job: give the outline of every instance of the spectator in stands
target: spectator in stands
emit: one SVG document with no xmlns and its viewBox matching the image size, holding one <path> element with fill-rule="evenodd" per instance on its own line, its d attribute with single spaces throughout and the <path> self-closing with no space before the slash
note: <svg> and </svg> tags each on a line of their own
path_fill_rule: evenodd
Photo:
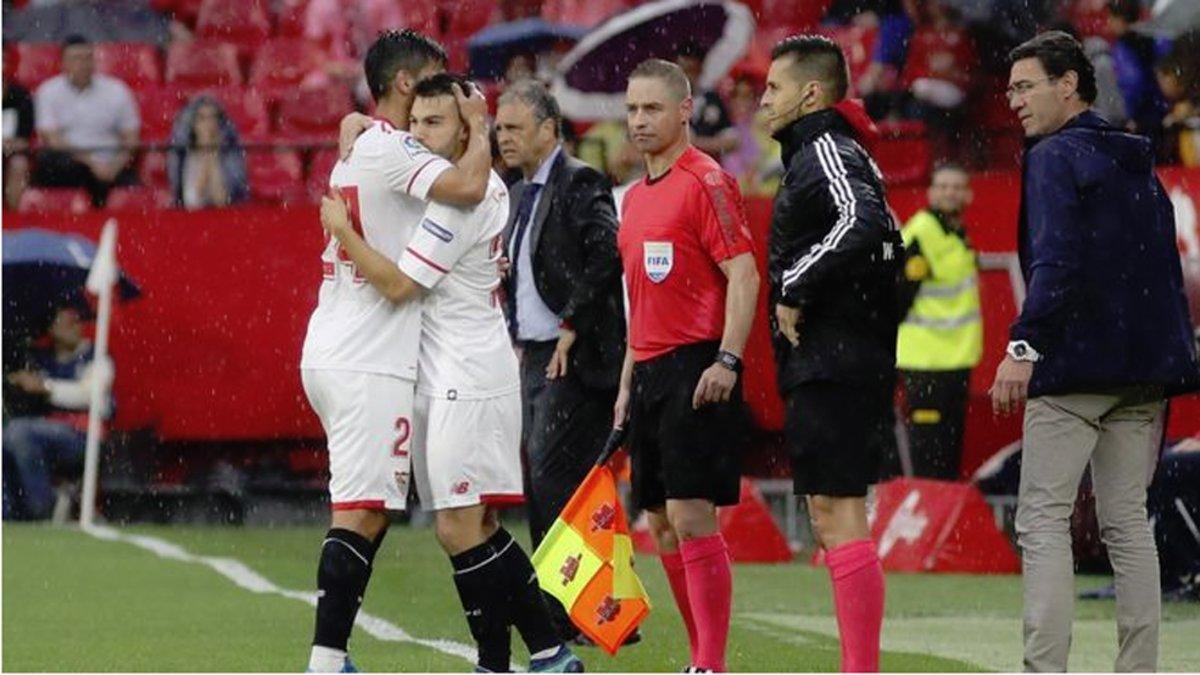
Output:
<svg viewBox="0 0 1200 675">
<path fill-rule="evenodd" d="M 44 186 L 88 188 L 95 206 L 103 206 L 113 185 L 128 185 L 137 182 L 131 163 L 139 139 L 140 119 L 137 105 L 128 87 L 121 80 L 95 73 L 92 45 L 84 38 L 77 35 L 65 39 L 62 56 L 63 73 L 44 82 L 35 93 L 36 128 L 44 149 L 39 153 L 33 183 Z"/>
<path fill-rule="evenodd" d="M 716 91 L 700 88 L 699 81 L 703 67 L 705 53 L 694 41 L 684 41 L 678 50 L 675 61 L 684 72 L 690 82 L 694 107 L 693 116 L 691 120 L 692 142 L 696 147 L 718 159 L 724 154 L 737 149 L 738 140 L 724 102 Z"/>
<path fill-rule="evenodd" d="M 1153 71 L 1156 55 L 1154 39 L 1131 30 L 1132 26 L 1140 19 L 1141 7 L 1139 0 L 1110 0 L 1108 5 L 1109 15 L 1108 27 L 1113 39 L 1113 56 L 1118 85 L 1123 98 L 1128 119 L 1125 128 L 1156 139 L 1161 128 L 1164 105 L 1156 86 Z"/>
<path fill-rule="evenodd" d="M 902 89 L 899 85 L 899 77 L 904 64 L 908 42 L 914 28 L 913 20 L 898 0 L 877 0 L 865 2 L 851 0 L 834 4 L 827 19 L 835 20 L 853 10 L 861 12 L 846 20 L 864 26 L 878 28 L 870 64 L 856 82 L 851 82 L 852 89 L 863 99 L 872 118 L 881 119 L 897 115 L 900 107 Z"/>
<path fill-rule="evenodd" d="M 3 47 L 3 147 L 4 207 L 14 209 L 18 208 L 21 195 L 29 181 L 29 160 L 28 153 L 34 130 L 34 106 L 29 91 L 13 80 L 19 61 L 18 51 L 10 44 L 6 42 Z"/>
<path fill-rule="evenodd" d="M 907 0 L 906 5 L 912 6 L 918 25 L 910 41 L 901 80 L 902 86 L 909 91 L 911 98 L 911 115 L 925 122 L 930 133 L 935 160 L 962 159 L 958 150 L 965 146 L 961 141 L 972 72 L 978 69 L 977 59 L 971 38 L 960 21 L 958 12 L 944 0 Z"/>
<path fill-rule="evenodd" d="M 47 412 L 40 416 L 18 417 L 7 421 L 3 431 L 3 519 L 42 519 L 50 517 L 56 495 L 50 483 L 54 472 L 79 472 L 84 458 L 88 410 L 93 378 L 101 378 L 106 391 L 110 388 L 113 374 L 111 363 L 95 364 L 93 344 L 84 338 L 82 321 L 78 310 L 65 307 L 57 311 L 49 330 L 51 348 L 34 351 L 31 368 L 10 373 L 6 377 L 9 384 L 30 395 L 43 398 Z"/>
<path fill-rule="evenodd" d="M 759 93 L 754 79 L 748 75 L 736 78 L 730 102 L 730 111 L 738 143 L 737 150 L 724 154 L 721 160 L 723 168 L 736 177 L 743 195 L 773 196 L 777 190 L 780 177 L 783 171 L 778 144 L 774 143 L 763 118 L 758 109 Z"/>
<path fill-rule="evenodd" d="M 1163 135 L 1160 143 L 1159 160 L 1163 163 L 1181 163 L 1188 166 L 1200 166 L 1200 31 L 1193 31 L 1178 38 L 1170 51 L 1155 65 L 1155 73 L 1160 90 L 1169 105 L 1167 113 L 1163 120 Z"/>
<path fill-rule="evenodd" d="M 189 209 L 221 207 L 245 201 L 249 195 L 245 155 L 236 128 L 217 101 L 203 94 L 193 99 L 176 117 L 171 138 L 171 148 L 168 158 L 168 171 L 174 204 Z"/>
</svg>

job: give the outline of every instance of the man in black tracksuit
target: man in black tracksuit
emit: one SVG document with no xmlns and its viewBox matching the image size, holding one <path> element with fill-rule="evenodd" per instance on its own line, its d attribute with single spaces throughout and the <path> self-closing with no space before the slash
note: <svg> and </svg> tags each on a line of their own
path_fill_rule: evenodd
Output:
<svg viewBox="0 0 1200 675">
<path fill-rule="evenodd" d="M 867 524 L 865 498 L 868 486 L 877 479 L 882 452 L 894 442 L 892 406 L 898 315 L 896 286 L 903 249 L 898 230 L 886 204 L 882 179 L 873 160 L 859 143 L 875 130 L 859 103 L 845 100 L 847 85 L 845 58 L 837 44 L 819 36 L 794 36 L 776 45 L 762 105 L 775 139 L 781 143 L 786 172 L 774 204 L 769 246 L 769 268 L 775 316 L 774 339 L 781 392 L 786 402 L 785 436 L 792 459 L 795 492 L 808 496 L 809 512 L 831 573 L 842 648 L 842 670 L 860 672 L 877 670 L 884 594 L 882 569 Z"/>
</svg>

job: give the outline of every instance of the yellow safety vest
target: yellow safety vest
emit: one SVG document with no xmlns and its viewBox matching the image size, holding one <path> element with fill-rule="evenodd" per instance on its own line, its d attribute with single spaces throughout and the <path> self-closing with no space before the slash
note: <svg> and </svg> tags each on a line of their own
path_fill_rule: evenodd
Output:
<svg viewBox="0 0 1200 675">
<path fill-rule="evenodd" d="M 898 328 L 897 367 L 904 370 L 939 371 L 970 369 L 981 359 L 983 335 L 977 263 L 975 254 L 960 235 L 947 231 L 935 215 L 927 210 L 921 210 L 910 219 L 901 232 L 904 245 L 909 248 L 915 240 L 920 248 L 920 256 L 909 259 L 904 270 L 909 281 L 922 281 L 909 313 Z"/>
</svg>

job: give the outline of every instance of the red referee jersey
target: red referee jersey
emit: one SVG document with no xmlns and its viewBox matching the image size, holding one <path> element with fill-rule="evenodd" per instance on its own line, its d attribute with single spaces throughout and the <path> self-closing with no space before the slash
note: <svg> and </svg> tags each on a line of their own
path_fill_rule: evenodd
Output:
<svg viewBox="0 0 1200 675">
<path fill-rule="evenodd" d="M 637 362 L 668 353 L 679 346 L 721 339 L 723 333 L 727 279 L 718 264 L 738 255 L 754 251 L 741 194 L 735 179 L 723 170 L 713 158 L 690 146 L 667 172 L 655 180 L 644 179 L 631 188 L 624 197 L 618 243 L 629 295 L 629 338 Z"/>
</svg>

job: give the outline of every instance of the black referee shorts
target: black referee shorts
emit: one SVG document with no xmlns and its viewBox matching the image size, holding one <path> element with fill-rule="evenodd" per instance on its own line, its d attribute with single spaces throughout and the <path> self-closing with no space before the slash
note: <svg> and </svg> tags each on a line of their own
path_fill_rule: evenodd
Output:
<svg viewBox="0 0 1200 675">
<path fill-rule="evenodd" d="M 693 411 L 692 398 L 702 373 L 713 364 L 719 345 L 714 341 L 680 347 L 667 354 L 634 365 L 628 440 L 631 457 L 633 502 L 636 508 L 649 509 L 664 506 L 666 499 L 704 499 L 719 505 L 737 504 L 739 497 L 741 447 L 746 435 L 746 421 L 740 377 L 729 402 L 711 403 Z"/>
<path fill-rule="evenodd" d="M 894 451 L 895 442 L 893 402 L 893 383 L 889 381 L 869 384 L 826 381 L 814 381 L 797 385 L 786 395 L 785 437 L 791 459 L 795 494 L 841 497 L 865 497 L 868 486 L 877 482 L 882 457 Z"/>
</svg>

